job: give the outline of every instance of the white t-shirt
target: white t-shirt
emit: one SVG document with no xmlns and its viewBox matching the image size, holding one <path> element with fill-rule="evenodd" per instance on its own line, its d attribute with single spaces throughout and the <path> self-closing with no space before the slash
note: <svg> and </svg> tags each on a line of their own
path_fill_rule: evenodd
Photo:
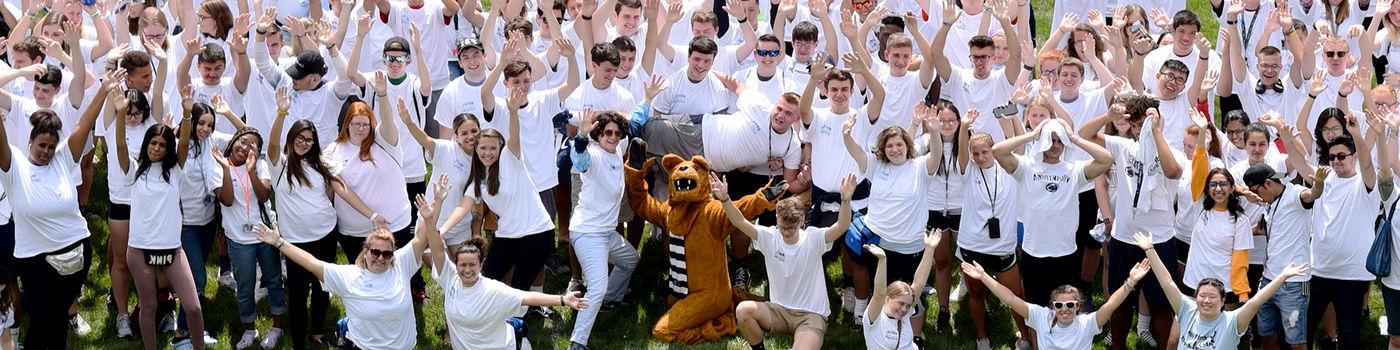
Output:
<svg viewBox="0 0 1400 350">
<path fill-rule="evenodd" d="M 1333 172 L 1327 180 L 1323 195 L 1318 201 L 1314 209 L 1313 234 L 1312 239 L 1313 249 L 1311 271 L 1315 276 L 1343 280 L 1373 280 L 1375 276 L 1365 270 L 1365 260 L 1375 233 L 1374 220 L 1380 213 L 1380 203 L 1379 190 L 1367 190 L 1360 174 L 1344 179 Z"/>
<path fill-rule="evenodd" d="M 448 175 L 448 193 L 440 206 L 441 210 L 435 225 L 440 225 L 446 221 L 462 200 L 464 191 L 471 172 L 472 157 L 465 152 L 457 142 L 445 140 L 434 140 L 434 146 L 432 160 L 434 175 L 433 181 L 444 175 Z M 468 215 L 455 226 L 447 229 L 440 234 L 448 245 L 455 245 L 460 244 L 470 238 L 472 211 L 468 211 Z M 436 196 L 434 186 L 428 186 L 427 192 L 429 196 Z"/>
<path fill-rule="evenodd" d="M 564 109 L 579 115 L 585 109 L 590 108 L 596 112 L 613 111 L 626 116 L 635 108 L 636 102 L 635 97 L 623 86 L 615 81 L 604 89 L 596 89 L 590 81 L 584 81 L 581 86 L 570 94 L 563 103 Z"/>
<path fill-rule="evenodd" d="M 1191 213 L 1195 220 L 1187 262 L 1181 282 L 1189 286 L 1198 285 L 1200 281 L 1206 278 L 1214 278 L 1225 282 L 1224 292 L 1232 292 L 1231 279 L 1232 256 L 1235 250 L 1248 250 L 1254 247 L 1252 230 L 1261 213 L 1259 205 L 1246 205 L 1244 212 L 1233 219 L 1228 211 L 1220 211 L 1202 208 L 1205 193 L 1200 200 L 1192 202 L 1186 210 Z"/>
<path fill-rule="evenodd" d="M 1184 95 L 1189 88 L 1192 80 L 1200 72 L 1196 72 L 1196 66 L 1201 54 L 1195 46 L 1191 47 L 1191 52 L 1184 56 L 1178 56 L 1173 51 L 1173 45 L 1169 44 L 1164 45 L 1149 52 L 1144 58 L 1141 80 L 1144 84 L 1145 92 L 1150 93 L 1156 90 L 1157 75 L 1168 60 L 1174 59 L 1183 63 L 1188 71 L 1185 88 L 1180 92 Z M 1207 65 L 1207 71 L 1218 72 L 1222 61 L 1221 57 L 1212 50 L 1209 54 L 1210 60 Z M 1172 17 L 1172 12 L 1167 14 Z"/>
<path fill-rule="evenodd" d="M 653 110 L 657 113 L 668 118 L 675 119 L 688 115 L 719 114 L 729 109 L 731 103 L 736 97 L 715 77 L 708 75 L 698 82 L 691 81 L 686 74 L 686 70 L 680 70 L 667 77 L 669 86 L 658 94 L 653 100 Z"/>
<path fill-rule="evenodd" d="M 772 128 L 770 112 L 774 106 L 758 91 L 745 91 L 739 98 L 737 113 L 729 115 L 709 115 L 702 126 L 704 155 L 715 172 L 724 172 L 746 167 L 753 167 L 752 173 L 764 175 L 777 175 L 767 170 L 768 157 L 778 157 L 783 159 L 784 169 L 797 169 L 801 160 L 801 143 L 795 129 L 789 129 L 780 134 Z"/>
<path fill-rule="evenodd" d="M 444 299 L 443 311 L 446 317 L 453 348 L 458 350 L 477 349 L 515 349 L 514 329 L 504 320 L 519 310 L 527 293 L 510 287 L 503 283 L 484 277 L 478 277 L 478 282 L 471 287 L 464 287 L 455 265 L 447 261 L 441 270 L 433 269 L 433 276 L 443 289 Z"/>
<path fill-rule="evenodd" d="M 1075 240 L 1078 222 L 1066 218 L 1077 218 L 1079 214 L 1078 188 L 1088 181 L 1083 173 L 1086 162 L 1068 162 L 1062 161 L 1055 164 L 1049 164 L 1021 155 L 1017 155 L 1018 166 L 1012 176 L 1019 184 L 1018 196 L 1025 199 L 1019 201 L 1019 217 L 1025 228 L 1023 248 L 1027 254 L 1037 257 L 1059 257 L 1071 254 L 1078 249 Z M 974 198 L 979 195 L 971 194 Z"/>
<path fill-rule="evenodd" d="M 1074 321 L 1069 325 L 1062 325 L 1056 322 L 1056 315 L 1054 311 L 1042 306 L 1027 303 L 1029 317 L 1025 317 L 1025 325 L 1036 331 L 1037 343 L 1041 349 L 1050 350 L 1068 350 L 1091 349 L 1095 335 L 1099 334 L 1102 330 L 1096 320 L 1097 312 L 1076 315 Z"/>
<path fill-rule="evenodd" d="M 272 169 L 273 179 L 272 183 L 278 211 L 283 215 L 277 223 L 277 227 L 283 238 L 292 243 L 304 243 L 322 239 L 333 230 L 337 221 L 336 211 L 329 197 L 327 179 L 302 161 L 289 165 L 299 167 L 305 176 L 308 183 L 303 183 L 288 171 L 288 157 L 284 155 L 274 164 Z M 321 161 L 319 158 L 312 161 Z"/>
<path fill-rule="evenodd" d="M 324 264 L 322 289 L 338 296 L 345 307 L 349 330 L 346 337 L 362 349 L 409 349 L 415 347 L 417 333 L 414 310 L 410 296 L 409 279 L 420 269 L 421 261 L 414 256 L 412 243 L 394 251 L 394 261 L 384 273 L 375 273 L 356 265 Z"/>
<path fill-rule="evenodd" d="M 474 82 L 468 81 L 465 75 L 461 78 L 452 80 L 441 92 L 435 112 L 434 119 L 442 126 L 451 126 L 454 119 L 458 114 L 468 113 L 480 119 L 482 115 L 482 109 L 480 92 L 481 86 L 485 82 Z"/>
<path fill-rule="evenodd" d="M 455 51 L 444 49 L 452 46 L 455 37 L 445 18 L 449 18 L 455 14 L 446 13 L 442 1 L 425 1 L 421 7 L 416 9 L 411 7 L 407 2 L 391 2 L 386 24 L 396 35 L 405 38 L 409 38 L 410 24 L 416 24 L 420 32 L 422 50 L 413 51 L 413 59 L 423 59 L 428 67 L 432 89 L 437 90 L 443 89 L 452 79 L 446 63 Z M 382 49 L 375 52 L 382 54 Z"/>
<path fill-rule="evenodd" d="M 181 227 L 182 219 L 180 209 L 180 188 L 179 181 L 183 177 L 184 169 L 177 165 L 169 171 L 168 181 L 162 171 L 163 166 L 158 163 L 153 164 L 137 179 L 138 163 L 132 162 L 128 168 L 125 178 L 131 189 L 132 203 L 131 211 L 138 214 L 131 217 L 128 246 L 132 248 L 147 249 L 171 249 L 180 247 Z"/>
<path fill-rule="evenodd" d="M 1311 237 L 1313 226 L 1313 215 L 1310 209 L 1314 208 L 1316 203 L 1309 205 L 1303 204 L 1300 195 L 1304 188 L 1290 183 L 1284 183 L 1284 189 L 1276 201 L 1265 205 L 1263 216 L 1267 223 L 1267 256 L 1271 257 L 1264 264 L 1263 276 L 1275 280 L 1289 263 L 1309 263 L 1311 253 Z M 1310 280 L 1311 272 L 1288 278 L 1288 282 L 1302 282 Z"/>
<path fill-rule="evenodd" d="M 211 152 L 217 148 L 207 144 L 215 141 L 212 135 L 201 144 L 202 151 L 191 149 L 186 164 L 186 170 L 182 174 L 180 182 L 180 191 L 182 218 L 182 225 L 203 225 L 213 221 L 216 208 L 214 190 L 222 184 L 223 170 L 219 164 L 211 158 Z"/>
<path fill-rule="evenodd" d="M 503 146 L 497 165 L 499 168 L 499 187 L 496 194 L 490 194 L 486 179 L 468 185 L 464 193 L 464 199 L 484 201 L 499 217 L 495 234 L 496 238 L 519 238 L 529 235 L 541 233 L 555 228 L 536 191 L 525 168 L 525 163 Z"/>
<path fill-rule="evenodd" d="M 1000 119 L 993 117 L 991 112 L 997 107 L 1004 105 L 1009 101 L 1010 94 L 1016 88 L 1007 81 L 1004 69 L 992 70 L 985 79 L 976 79 L 972 69 L 954 66 L 944 86 L 952 100 L 964 113 L 974 108 L 978 109 L 983 115 L 993 118 L 978 118 L 970 128 L 975 132 L 987 132 L 997 142 L 1004 140 L 1006 136 L 1000 125 Z"/>
<path fill-rule="evenodd" d="M 330 143 L 325 151 L 332 174 L 341 178 L 348 189 L 361 198 L 362 202 L 389 222 L 388 228 L 391 232 L 400 230 L 408 226 L 412 220 L 409 201 L 400 163 L 401 156 L 397 147 L 385 143 L 375 135 L 376 139 L 370 151 L 372 161 L 364 161 L 359 157 L 360 146 L 347 142 Z M 365 237 L 373 228 L 373 223 L 366 217 L 354 209 L 342 198 L 336 196 L 335 205 L 340 233 L 356 237 Z M 406 139 L 400 142 L 411 142 Z"/>
<path fill-rule="evenodd" d="M 1174 236 L 1174 218 L 1173 197 L 1179 180 L 1166 178 L 1162 173 L 1161 160 L 1153 155 L 1152 159 L 1138 159 L 1139 141 L 1113 136 L 1105 136 L 1105 147 L 1114 158 L 1114 166 L 1109 175 L 1112 181 L 1117 181 L 1117 190 L 1110 195 L 1115 198 L 1113 207 L 1116 214 L 1112 230 L 1114 238 L 1122 242 L 1133 242 L 1133 233 L 1148 232 L 1153 236 L 1154 243 L 1163 243 Z M 1149 176 L 1161 176 L 1162 181 L 1157 184 L 1157 188 L 1142 187 L 1138 190 L 1139 179 L 1143 179 L 1144 172 Z M 1174 159 L 1166 160 L 1179 162 L 1184 156 L 1173 154 Z M 1140 193 L 1137 204 L 1148 204 L 1136 209 L 1134 198 Z"/>
<path fill-rule="evenodd" d="M 560 145 L 560 139 L 553 128 L 552 119 L 555 114 L 563 111 L 558 89 L 531 92 L 528 96 L 529 102 L 518 111 L 521 142 L 521 149 L 535 192 L 551 189 L 558 185 L 558 177 L 559 169 L 555 161 Z M 505 98 L 497 98 L 491 122 L 480 118 L 482 128 L 493 128 L 507 135 L 510 116 L 510 111 Z"/>
<path fill-rule="evenodd" d="M 1060 104 L 1066 109 L 1075 126 L 1082 126 L 1091 119 L 1107 112 L 1107 106 L 1104 88 L 1099 88 L 1080 93 L 1076 99 L 1072 101 L 1059 100 Z"/>
<path fill-rule="evenodd" d="M 942 212 L 946 215 L 952 214 L 960 215 L 964 200 L 964 192 L 963 187 L 966 181 L 957 165 L 956 156 L 953 150 L 955 142 L 945 142 L 943 146 L 942 171 L 934 169 L 935 174 L 927 176 L 928 183 L 924 197 L 928 210 Z M 926 134 L 915 142 L 920 153 L 927 153 L 926 145 L 930 135 Z"/>
<path fill-rule="evenodd" d="M 984 254 L 1003 256 L 1015 253 L 1017 238 L 1018 204 L 1017 181 L 1001 167 L 995 164 L 989 169 L 982 169 L 969 160 L 968 168 L 963 175 L 965 183 L 964 192 L 965 201 L 959 224 L 956 247 Z M 991 218 L 997 218 L 999 222 L 1000 238 L 991 238 L 988 222 Z M 1077 192 L 1070 188 L 1065 190 L 1077 197 Z"/>
<path fill-rule="evenodd" d="M 881 122 L 903 127 L 909 125 L 913 119 L 913 111 L 914 105 L 925 98 L 932 83 L 932 78 L 929 84 L 923 84 L 918 72 L 907 71 L 903 76 L 896 77 L 891 74 L 889 66 L 877 60 L 871 66 L 872 71 L 877 78 L 878 82 L 882 84 L 886 92 L 884 103 L 881 110 Z M 853 104 L 856 97 L 852 96 Z"/>
<path fill-rule="evenodd" d="M 211 104 L 213 96 L 219 96 L 226 101 L 231 111 L 236 115 L 240 116 L 244 115 L 245 109 L 244 94 L 238 92 L 233 82 L 233 78 L 222 78 L 218 84 L 212 85 L 205 84 L 202 79 L 195 78 L 191 82 L 193 97 L 195 102 L 200 103 Z M 236 131 L 231 123 L 226 122 L 218 123 L 214 123 L 215 131 L 226 133 L 233 133 Z M 215 119 L 220 119 L 222 116 L 215 115 Z M 261 101 L 253 103 L 263 103 Z"/>
<path fill-rule="evenodd" d="M 765 79 L 759 76 L 757 67 L 750 67 L 735 73 L 734 77 L 742 82 L 747 88 L 756 90 L 762 93 L 772 103 L 777 103 L 782 95 L 788 92 L 794 92 L 800 94 L 805 85 L 799 85 L 794 81 L 788 78 L 785 70 L 780 67 L 776 67 L 773 75 Z"/>
<path fill-rule="evenodd" d="M 409 128 L 416 128 L 421 130 L 427 118 L 427 108 L 431 97 L 419 94 L 420 78 L 410 73 L 405 73 L 404 80 L 395 85 L 391 79 L 386 90 L 394 115 L 385 119 L 395 121 L 399 137 L 397 146 L 400 150 L 405 182 L 410 183 L 422 182 L 427 174 L 426 162 L 423 147 L 413 137 Z M 408 111 L 409 117 L 413 124 L 409 125 L 404 123 L 397 113 L 398 102 L 402 98 Z M 372 110 L 379 111 L 378 98 L 372 98 L 367 101 Z"/>
<path fill-rule="evenodd" d="M 10 145 L 11 157 L 9 171 L 0 171 L 0 181 L 8 191 L 8 200 L 14 211 L 15 239 L 14 258 L 27 258 L 61 249 L 89 236 L 87 224 L 78 209 L 76 187 L 81 181 L 81 173 L 64 139 L 59 145 L 50 163 L 43 166 L 34 165 L 27 159 L 28 150 Z"/>
<path fill-rule="evenodd" d="M 769 280 L 769 302 L 790 309 L 815 313 L 826 318 L 830 312 L 826 291 L 826 284 L 821 255 L 832 247 L 832 243 L 825 240 L 825 228 L 807 227 L 797 232 L 797 243 L 788 244 L 777 228 L 764 226 L 756 226 L 758 231 L 754 246 L 755 250 L 762 252 Z"/>
<path fill-rule="evenodd" d="M 866 349 L 887 350 L 914 350 L 918 348 L 913 341 L 914 334 L 910 325 L 910 316 L 914 311 L 912 307 L 909 314 L 904 315 L 898 319 L 891 318 L 881 310 L 874 319 L 867 318 L 862 322 L 862 326 Z M 870 303 L 866 309 L 861 311 L 864 315 L 868 315 L 868 308 L 876 306 Z"/>
<path fill-rule="evenodd" d="M 846 149 L 843 131 L 845 121 L 854 113 L 857 122 L 852 131 L 852 137 L 865 147 L 865 141 L 871 133 L 872 129 L 864 107 L 857 109 L 851 109 L 847 114 L 835 114 L 825 108 L 814 108 L 812 112 L 812 123 L 802 131 L 811 145 L 812 155 L 822 155 L 811 157 L 811 176 L 813 186 L 828 192 L 839 192 L 841 179 L 848 175 L 855 175 L 858 183 L 864 179 L 864 174 L 859 171 L 859 167 Z M 867 198 L 851 202 L 852 209 L 866 208 Z"/>
<path fill-rule="evenodd" d="M 622 146 L 620 144 L 615 153 L 610 153 L 603 149 L 594 141 L 586 149 L 586 153 L 590 160 L 590 165 L 587 171 L 580 173 L 582 184 L 570 223 L 569 231 L 583 233 L 603 233 L 615 230 L 620 212 L 624 185 L 623 178 Z"/>
<path fill-rule="evenodd" d="M 873 153 L 868 153 L 866 178 L 872 183 L 868 213 L 865 217 L 866 226 L 881 238 L 880 247 L 903 254 L 914 254 L 923 250 L 922 241 L 928 213 L 923 204 L 923 195 L 927 180 L 927 156 L 909 159 L 904 164 L 896 165 L 879 160 Z"/>
<path fill-rule="evenodd" d="M 1235 81 L 1232 86 L 1233 90 L 1239 97 L 1242 109 L 1250 116 L 1256 119 L 1265 113 L 1271 111 L 1278 112 L 1287 125 L 1294 125 L 1298 115 L 1298 110 L 1306 96 L 1307 91 L 1293 86 L 1287 74 L 1280 74 L 1279 78 L 1284 90 L 1280 93 L 1268 88 L 1261 94 L 1256 91 L 1256 87 L 1261 79 L 1252 73 L 1247 75 L 1247 81 Z M 1316 116 L 1310 116 L 1310 119 L 1316 119 Z"/>
<path fill-rule="evenodd" d="M 256 169 L 256 180 L 250 178 L 246 164 L 231 168 L 232 191 L 234 199 L 232 205 L 221 205 L 222 225 L 225 235 L 233 242 L 246 245 L 260 243 L 256 235 L 248 228 L 263 221 L 258 203 L 257 195 L 251 187 L 251 181 L 266 181 L 270 182 L 271 178 L 266 161 L 259 160 Z M 271 216 L 273 208 L 269 202 L 263 201 L 262 206 Z"/>
<path fill-rule="evenodd" d="M 120 119 L 114 120 L 105 126 L 106 132 L 105 141 L 107 150 L 115 150 L 117 145 L 114 128 L 119 126 L 126 127 L 125 133 L 128 155 L 131 159 L 131 164 L 136 164 L 136 157 L 141 155 L 143 137 L 148 128 L 156 123 L 156 117 L 151 117 L 138 126 L 127 126 L 124 121 Z M 109 198 L 112 204 L 124 204 L 129 205 L 131 200 L 131 183 L 126 179 L 126 175 L 121 170 L 118 164 L 118 152 L 106 152 L 107 176 L 107 181 L 109 189 Z M 99 119 L 98 124 L 103 122 Z M 20 154 L 29 154 L 25 152 Z"/>
<path fill-rule="evenodd" d="M 1190 297 L 1182 295 L 1179 308 L 1177 312 L 1176 322 L 1180 325 L 1180 332 L 1179 349 L 1200 350 L 1217 350 L 1236 349 L 1243 332 L 1238 331 L 1237 322 L 1237 311 L 1227 311 L 1222 309 L 1215 320 L 1208 321 L 1202 320 L 1196 302 Z"/>
</svg>

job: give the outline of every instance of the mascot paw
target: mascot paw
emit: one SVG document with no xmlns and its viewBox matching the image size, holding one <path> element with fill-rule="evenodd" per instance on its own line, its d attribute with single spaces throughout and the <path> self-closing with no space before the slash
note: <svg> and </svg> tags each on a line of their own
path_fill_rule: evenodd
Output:
<svg viewBox="0 0 1400 350">
<path fill-rule="evenodd" d="M 771 202 L 775 201 L 782 197 L 784 193 L 786 193 L 788 187 L 788 183 L 784 180 L 777 183 L 763 190 L 763 194 L 768 201 Z"/>
<path fill-rule="evenodd" d="M 628 165 L 634 169 L 645 170 L 643 164 L 648 159 L 647 144 L 643 139 L 634 137 L 631 140 L 628 150 Z"/>
</svg>

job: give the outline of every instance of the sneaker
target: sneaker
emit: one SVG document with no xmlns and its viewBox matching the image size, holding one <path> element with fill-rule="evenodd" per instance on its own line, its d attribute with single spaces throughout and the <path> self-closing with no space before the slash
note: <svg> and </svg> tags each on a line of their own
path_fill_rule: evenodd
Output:
<svg viewBox="0 0 1400 350">
<path fill-rule="evenodd" d="M 251 346 L 257 342 L 258 332 L 255 330 L 248 330 L 243 333 L 241 338 L 236 344 L 236 350 L 243 350 Z"/>
<path fill-rule="evenodd" d="M 174 333 L 177 329 L 177 318 L 176 314 L 173 310 L 172 312 L 163 317 L 158 329 L 166 333 Z"/>
<path fill-rule="evenodd" d="M 565 294 L 577 291 L 581 293 L 586 292 L 582 281 L 575 279 L 570 279 L 567 285 Z"/>
<path fill-rule="evenodd" d="M 133 332 L 131 328 L 130 319 L 129 315 L 119 315 L 116 320 L 115 328 L 117 337 L 123 339 L 128 339 L 133 336 Z"/>
<path fill-rule="evenodd" d="M 631 305 L 623 301 L 610 301 L 604 302 L 601 306 L 601 311 L 609 311 L 622 308 L 625 308 Z"/>
<path fill-rule="evenodd" d="M 1155 348 L 1157 346 L 1157 342 L 1154 338 L 1150 331 L 1140 331 L 1137 333 L 1139 341 L 1151 348 Z"/>
<path fill-rule="evenodd" d="M 981 339 L 976 340 L 976 349 L 979 350 L 990 350 L 991 348 L 989 339 L 985 338 Z"/>
<path fill-rule="evenodd" d="M 236 281 L 231 270 L 224 270 L 218 275 L 220 276 L 216 279 L 218 284 L 222 287 L 231 290 L 236 290 Z"/>
<path fill-rule="evenodd" d="M 854 295 L 854 291 L 853 287 L 845 287 L 840 290 L 841 300 L 841 306 L 844 311 L 853 313 L 857 311 L 855 311 L 855 303 L 856 299 Z"/>
<path fill-rule="evenodd" d="M 936 317 L 936 330 L 943 332 L 952 332 L 953 330 L 950 324 L 950 314 L 945 310 L 941 310 Z"/>
<path fill-rule="evenodd" d="M 530 313 L 537 315 L 543 318 L 552 318 L 555 314 L 552 308 L 546 307 L 531 307 L 529 310 Z"/>
<path fill-rule="evenodd" d="M 932 295 L 936 294 L 935 290 L 934 290 L 933 286 L 929 285 L 926 285 L 923 290 L 923 295 Z"/>
<path fill-rule="evenodd" d="M 949 296 L 949 300 L 955 302 L 960 301 L 962 297 L 966 295 L 967 291 L 966 286 L 964 282 L 959 282 L 959 283 Z"/>
<path fill-rule="evenodd" d="M 567 350 L 588 350 L 588 346 L 575 342 L 570 342 L 570 344 Z"/>
<path fill-rule="evenodd" d="M 1111 334 L 1107 335 L 1102 338 L 1102 342 L 1105 348 L 1111 348 L 1113 343 Z M 1109 332 L 1105 332 L 1103 333 L 1107 333 Z"/>
<path fill-rule="evenodd" d="M 1381 316 L 1378 320 L 1378 324 L 1380 330 L 1378 334 L 1381 335 L 1388 335 L 1388 316 Z"/>
<path fill-rule="evenodd" d="M 206 348 L 211 347 L 218 344 L 219 343 L 218 339 L 212 336 L 207 332 L 209 331 L 205 331 L 203 335 Z"/>
<path fill-rule="evenodd" d="M 87 321 L 79 314 L 72 315 L 69 320 L 70 327 L 75 334 L 80 336 L 84 336 L 91 332 L 91 328 Z M 11 328 L 12 335 L 16 335 L 18 328 Z"/>
<path fill-rule="evenodd" d="M 193 349 L 192 341 L 188 338 L 180 337 L 181 338 L 176 338 L 172 340 L 172 345 L 175 350 L 189 350 Z"/>
<path fill-rule="evenodd" d="M 277 345 L 280 338 L 283 332 L 280 328 L 272 327 L 267 332 L 264 336 L 260 344 L 264 349 L 273 349 Z"/>
<path fill-rule="evenodd" d="M 1026 340 L 1022 339 L 1018 339 L 1015 343 L 1015 349 L 1018 350 L 1028 350 L 1032 349 L 1030 343 Z"/>
</svg>

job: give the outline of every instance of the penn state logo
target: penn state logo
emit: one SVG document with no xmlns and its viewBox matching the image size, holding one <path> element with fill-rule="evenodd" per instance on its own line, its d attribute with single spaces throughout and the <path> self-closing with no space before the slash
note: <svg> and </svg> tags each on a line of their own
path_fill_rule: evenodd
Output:
<svg viewBox="0 0 1400 350">
<path fill-rule="evenodd" d="M 1054 193 L 1058 191 L 1059 187 L 1059 183 L 1050 182 L 1045 185 L 1045 190 L 1050 193 Z"/>
</svg>

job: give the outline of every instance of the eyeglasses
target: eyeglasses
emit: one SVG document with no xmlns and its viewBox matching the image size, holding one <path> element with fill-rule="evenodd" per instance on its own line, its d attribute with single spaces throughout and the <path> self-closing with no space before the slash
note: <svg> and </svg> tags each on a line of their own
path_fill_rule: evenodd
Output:
<svg viewBox="0 0 1400 350">
<path fill-rule="evenodd" d="M 780 55 L 782 53 L 778 50 L 755 50 L 756 54 L 761 57 L 776 57 Z"/>
<path fill-rule="evenodd" d="M 1158 76 L 1164 76 L 1168 79 L 1167 82 L 1173 82 L 1177 84 L 1184 84 L 1188 76 L 1180 75 L 1175 75 L 1166 73 L 1162 73 Z"/>
<path fill-rule="evenodd" d="M 370 248 L 368 250 L 370 257 L 378 257 L 387 260 L 393 258 L 395 252 L 388 250 L 382 250 Z"/>
<path fill-rule="evenodd" d="M 1341 58 L 1346 56 L 1348 52 L 1346 51 L 1326 51 L 1324 55 L 1328 58 Z"/>
<path fill-rule="evenodd" d="M 1049 69 L 1043 68 L 1041 70 L 1042 75 L 1049 76 L 1054 76 L 1058 75 L 1059 69 L 1057 68 L 1053 69 Z"/>
<path fill-rule="evenodd" d="M 384 55 L 384 60 L 387 62 L 407 62 L 409 56 L 405 55 Z"/>
<path fill-rule="evenodd" d="M 1329 154 L 1329 160 L 1332 161 L 1345 161 L 1345 160 L 1353 155 L 1352 153 L 1339 153 L 1335 154 Z"/>
<path fill-rule="evenodd" d="M 1067 301 L 1063 302 L 1059 301 L 1053 301 L 1052 305 L 1054 309 L 1073 309 L 1078 305 L 1078 301 Z"/>
<path fill-rule="evenodd" d="M 358 129 L 362 129 L 362 130 L 371 128 L 372 125 L 368 123 L 352 123 L 351 122 L 350 127 Z"/>
<path fill-rule="evenodd" d="M 198 19 L 202 21 L 203 20 L 210 19 L 214 18 L 212 16 L 204 14 L 197 14 Z"/>
<path fill-rule="evenodd" d="M 1211 181 L 1207 183 L 1208 188 L 1228 188 L 1232 185 L 1227 181 Z"/>
<path fill-rule="evenodd" d="M 1259 64 L 1258 67 L 1261 70 L 1278 70 L 1282 68 L 1282 64 Z"/>
<path fill-rule="evenodd" d="M 943 124 L 956 124 L 960 121 L 956 118 L 941 118 L 940 117 L 939 122 Z"/>
<path fill-rule="evenodd" d="M 1328 132 L 1335 133 L 1340 133 L 1345 129 L 1341 126 L 1335 126 L 1333 127 L 1325 127 L 1321 129 L 1324 133 Z"/>
<path fill-rule="evenodd" d="M 295 140 L 298 144 L 303 145 L 307 145 L 307 146 L 316 144 L 314 138 L 302 136 L 298 136 Z"/>
<path fill-rule="evenodd" d="M 602 130 L 601 135 L 603 137 L 616 137 L 620 138 L 624 136 L 622 132 L 620 130 L 612 129 L 604 129 L 606 130 Z"/>
<path fill-rule="evenodd" d="M 1228 135 L 1235 135 L 1243 133 L 1246 130 L 1242 128 L 1240 129 L 1227 129 L 1225 130 Z"/>
<path fill-rule="evenodd" d="M 988 60 L 993 56 L 989 55 L 970 55 L 971 59 L 974 61 L 981 61 Z"/>
</svg>

